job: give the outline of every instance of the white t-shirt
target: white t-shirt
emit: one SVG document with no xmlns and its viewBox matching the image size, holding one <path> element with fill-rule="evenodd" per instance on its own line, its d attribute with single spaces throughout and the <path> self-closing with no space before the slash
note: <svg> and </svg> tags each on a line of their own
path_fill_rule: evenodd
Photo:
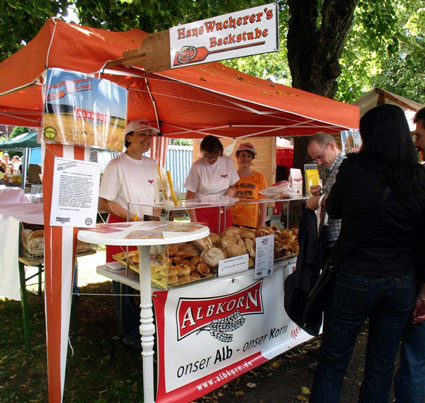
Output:
<svg viewBox="0 0 425 403">
<path fill-rule="evenodd" d="M 116 202 L 121 206 L 127 209 L 127 202 L 130 202 L 130 211 L 142 218 L 144 214 L 151 215 L 153 210 L 151 207 L 146 207 L 146 205 L 153 206 L 155 195 L 155 182 L 157 175 L 157 168 L 155 160 L 143 156 L 141 160 L 134 159 L 124 153 L 119 156 L 108 163 L 103 174 L 99 192 L 99 196 L 105 199 Z"/>
<path fill-rule="evenodd" d="M 229 187 L 235 184 L 239 179 L 236 169 L 232 160 L 226 156 L 222 156 L 213 164 L 209 164 L 208 161 L 202 158 L 193 163 L 188 176 L 184 185 L 187 190 L 195 193 L 199 198 L 210 196 L 223 196 Z"/>
</svg>

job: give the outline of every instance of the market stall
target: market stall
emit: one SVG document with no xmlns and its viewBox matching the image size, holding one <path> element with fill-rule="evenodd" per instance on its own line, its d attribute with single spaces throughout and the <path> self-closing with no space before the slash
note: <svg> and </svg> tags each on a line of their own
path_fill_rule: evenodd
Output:
<svg viewBox="0 0 425 403">
<path fill-rule="evenodd" d="M 22 175 L 19 179 L 19 184 L 20 182 L 22 188 L 25 189 L 27 178 L 28 169 L 30 164 L 40 164 L 41 160 L 40 144 L 37 141 L 37 136 L 38 134 L 36 130 L 27 133 L 23 133 L 9 140 L 0 143 L 0 150 L 22 150 Z M 8 182 L 12 183 L 12 177 Z"/>
<path fill-rule="evenodd" d="M 161 138 L 201 138 L 207 134 L 230 138 L 310 135 L 319 130 L 337 134 L 342 130 L 358 128 L 359 108 L 247 75 L 218 63 L 211 63 L 155 73 L 147 73 L 142 66 L 125 67 L 120 64 L 108 67 L 108 61 L 120 58 L 125 50 L 138 48 L 147 34 L 137 29 L 125 32 L 114 32 L 66 23 L 57 19 L 50 19 L 30 43 L 0 64 L 0 124 L 42 127 L 44 106 L 42 92 L 47 70 L 53 68 L 83 73 L 102 80 L 108 80 L 125 88 L 128 94 L 127 113 L 128 120 L 143 116 L 162 133 Z M 64 145 L 47 141 L 43 171 L 46 271 L 46 308 L 49 384 L 49 401 L 62 401 L 64 383 L 70 304 L 71 284 L 77 227 L 51 227 L 49 221 L 52 196 L 54 158 L 59 157 L 88 161 L 88 152 L 83 145 Z M 160 146 L 153 153 L 153 157 L 160 158 Z"/>
</svg>

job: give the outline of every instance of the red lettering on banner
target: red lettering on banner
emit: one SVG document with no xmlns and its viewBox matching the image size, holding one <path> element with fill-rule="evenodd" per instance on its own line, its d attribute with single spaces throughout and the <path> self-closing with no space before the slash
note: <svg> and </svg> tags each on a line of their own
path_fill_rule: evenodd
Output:
<svg viewBox="0 0 425 403">
<path fill-rule="evenodd" d="M 261 293 L 262 281 L 258 282 L 236 293 L 221 297 L 190 299 L 180 298 L 177 309 L 176 315 L 178 334 L 178 340 L 179 340 L 209 324 L 212 321 L 226 317 L 237 311 L 242 315 L 255 314 L 263 314 L 263 306 Z"/>
<path fill-rule="evenodd" d="M 185 37 L 185 28 L 179 28 L 178 31 L 178 40 L 186 38 Z"/>
<path fill-rule="evenodd" d="M 78 119 L 83 119 L 94 120 L 94 121 L 107 123 L 109 119 L 108 115 L 101 114 L 79 108 L 76 108 L 75 114 L 75 118 Z"/>
<path fill-rule="evenodd" d="M 215 21 L 208 21 L 204 23 L 205 29 L 206 27 L 206 32 L 209 33 L 213 31 L 214 31 L 215 23 Z"/>
</svg>

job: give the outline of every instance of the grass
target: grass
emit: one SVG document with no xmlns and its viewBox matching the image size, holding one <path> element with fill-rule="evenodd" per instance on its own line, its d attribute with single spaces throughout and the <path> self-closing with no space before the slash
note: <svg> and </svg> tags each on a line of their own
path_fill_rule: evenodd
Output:
<svg viewBox="0 0 425 403">
<path fill-rule="evenodd" d="M 63 402 L 133 402 L 142 401 L 142 363 L 139 353 L 125 349 L 123 345 L 116 342 L 115 360 L 111 362 L 111 339 L 118 334 L 112 296 L 97 296 L 81 295 L 75 305 L 74 314 L 71 320 L 70 340 L 72 348 L 68 354 L 64 398 Z M 2 403 L 11 402 L 48 402 L 44 310 L 44 302 L 42 298 L 29 293 L 29 310 L 32 352 L 25 351 L 21 307 L 19 302 L 6 300 L 0 302 L 0 399 Z M 80 287 L 81 293 L 92 293 L 105 294 L 110 293 L 110 282 Z"/>
<path fill-rule="evenodd" d="M 87 271 L 81 267 L 81 284 L 88 284 L 80 287 L 80 297 L 76 300 L 71 318 L 70 335 L 71 347 L 68 352 L 63 402 L 103 402 L 143 402 L 142 360 L 139 353 L 128 349 L 118 342 L 114 343 L 115 349 L 114 360 L 111 359 L 112 339 L 119 334 L 110 282 L 86 283 L 87 279 L 96 277 L 83 277 Z M 48 396 L 44 309 L 44 298 L 28 292 L 28 301 L 31 341 L 31 352 L 25 351 L 21 305 L 19 301 L 0 300 L 0 403 L 19 402 L 48 402 Z M 197 400 L 199 402 L 219 403 L 242 402 L 275 402 L 275 390 L 282 389 L 279 400 L 284 403 L 298 401 L 300 386 L 311 384 L 311 374 L 307 370 L 310 357 L 303 352 L 302 345 L 282 355 L 247 373 L 207 395 Z M 95 266 L 95 255 L 82 258 L 88 260 L 87 266 Z"/>
</svg>

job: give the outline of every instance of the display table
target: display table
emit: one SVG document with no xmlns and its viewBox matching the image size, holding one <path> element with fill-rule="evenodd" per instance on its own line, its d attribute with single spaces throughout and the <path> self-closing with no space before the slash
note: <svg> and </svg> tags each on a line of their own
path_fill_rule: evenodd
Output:
<svg viewBox="0 0 425 403">
<path fill-rule="evenodd" d="M 157 346 L 156 357 L 158 372 L 156 402 L 193 401 L 286 351 L 313 338 L 298 327 L 287 315 L 283 306 L 283 280 L 295 269 L 296 256 L 275 261 L 272 274 L 259 280 L 254 279 L 254 270 L 250 269 L 233 275 L 221 276 L 190 284 L 184 284 L 164 290 L 152 289 L 152 298 L 154 303 L 156 328 L 155 335 Z M 139 275 L 134 271 L 107 265 L 97 266 L 96 272 L 110 279 L 130 286 L 135 289 L 139 289 Z M 213 336 L 212 327 L 220 322 L 227 322 L 237 315 L 240 326 L 225 325 L 226 340 Z"/>
<path fill-rule="evenodd" d="M 77 236 L 79 240 L 90 243 L 107 245 L 130 246 L 137 246 L 139 253 L 139 266 L 140 274 L 139 279 L 141 310 L 141 323 L 140 328 L 143 362 L 143 379 L 144 403 L 154 402 L 154 391 L 153 352 L 155 328 L 153 321 L 151 275 L 149 250 L 152 245 L 159 245 L 172 244 L 191 241 L 203 238 L 209 235 L 208 227 L 197 224 L 190 224 L 165 221 L 157 222 L 140 222 L 103 224 L 97 225 L 95 229 L 80 230 Z"/>
</svg>

